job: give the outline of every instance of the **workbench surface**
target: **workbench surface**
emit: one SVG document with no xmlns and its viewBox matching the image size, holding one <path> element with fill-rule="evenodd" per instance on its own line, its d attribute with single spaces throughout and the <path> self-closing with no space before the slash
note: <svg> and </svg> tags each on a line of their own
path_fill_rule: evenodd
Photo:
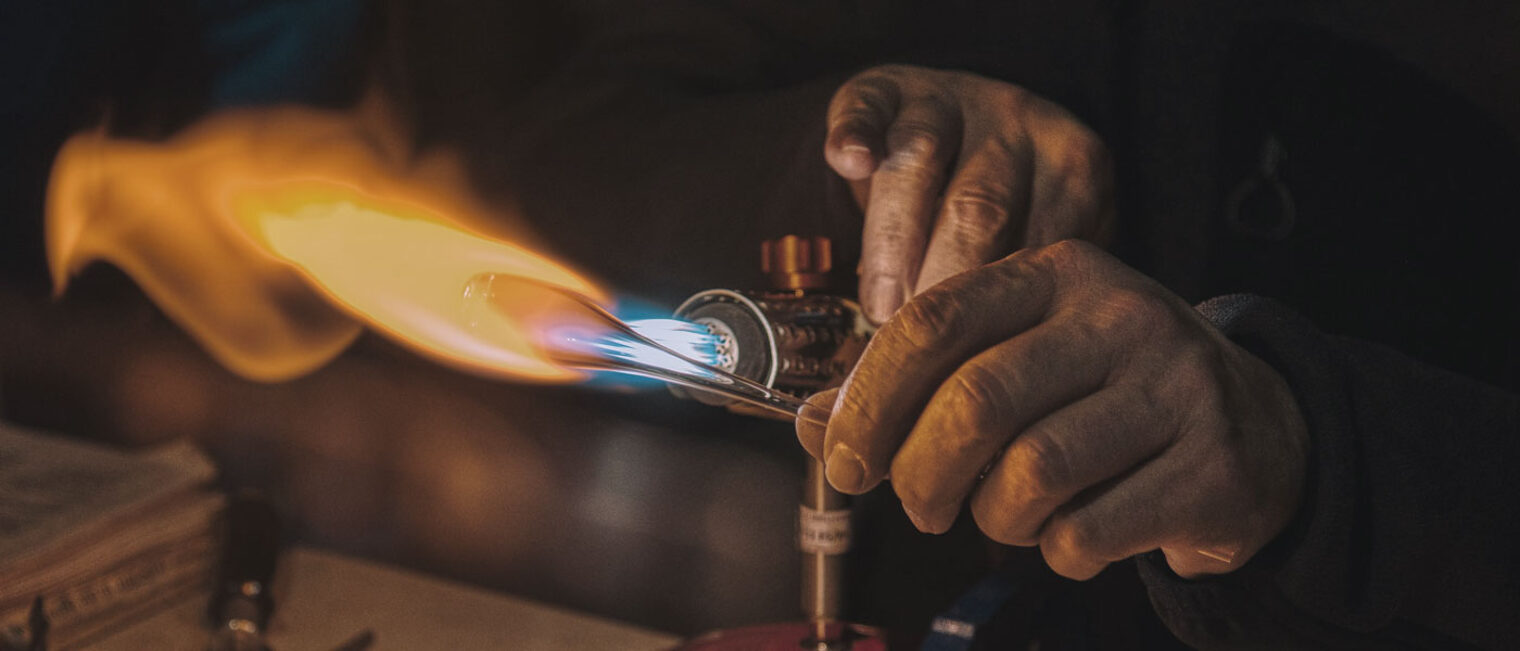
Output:
<svg viewBox="0 0 1520 651">
<path fill-rule="evenodd" d="M 367 628 L 376 635 L 371 650 L 537 650 L 546 651 L 612 649 L 634 651 L 670 648 L 680 640 L 675 636 L 421 575 L 417 573 L 309 548 L 294 548 L 283 555 L 281 575 L 276 582 L 277 607 L 268 642 L 273 651 L 330 651 Z M 138 651 L 144 649 L 203 651 L 211 634 L 205 623 L 208 595 L 196 594 L 91 646 L 102 651 Z"/>
</svg>

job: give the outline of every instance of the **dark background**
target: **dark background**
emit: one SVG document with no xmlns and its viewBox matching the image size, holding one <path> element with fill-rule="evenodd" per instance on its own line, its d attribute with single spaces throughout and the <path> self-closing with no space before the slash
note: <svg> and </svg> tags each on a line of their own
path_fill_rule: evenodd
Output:
<svg viewBox="0 0 1520 651">
<path fill-rule="evenodd" d="M 842 79 L 873 62 L 908 62 L 969 69 L 1024 85 L 1066 105 L 1106 138 L 1118 164 L 1122 258 L 1192 300 L 1244 290 L 1281 298 L 1329 331 L 1385 343 L 1428 362 L 1514 390 L 1517 260 L 1510 252 L 1520 166 L 1520 8 L 1505 2 L 827 2 L 410 2 L 254 3 L 156 0 L 125 8 L 80 2 L 14 2 L 0 9 L 5 121 L 0 130 L 0 406 L 6 419 L 72 435 L 142 445 L 182 436 L 204 441 L 232 485 L 261 486 L 293 521 L 294 538 L 677 633 L 796 618 L 798 583 L 791 537 L 804 460 L 787 425 L 740 418 L 651 391 L 628 394 L 490 383 L 436 367 L 372 336 L 316 374 L 277 386 L 246 382 L 215 365 L 116 270 L 94 267 L 59 300 L 48 299 L 40 226 L 43 190 L 52 153 L 70 132 L 103 124 L 119 135 L 159 139 L 220 106 L 291 100 L 342 107 L 372 78 L 389 88 L 416 127 L 419 143 L 463 150 L 483 196 L 520 205 L 555 252 L 630 296 L 668 307 L 701 288 L 756 286 L 757 241 L 787 233 L 832 235 L 838 244 L 837 281 L 850 290 L 860 219 L 822 163 L 823 106 Z M 870 495 L 861 516 L 868 541 L 854 558 L 855 617 L 913 632 L 996 559 L 1010 556 L 1066 626 L 1121 635 L 1155 630 L 1126 565 L 1083 587 L 1049 578 L 1024 550 L 988 550 L 964 521 L 944 538 L 913 536 L 889 494 Z M 276 34 L 307 33 L 269 56 L 271 37 L 216 30 L 263 5 Z M 1282 153 L 1268 175 L 1260 167 L 1267 147 Z"/>
</svg>

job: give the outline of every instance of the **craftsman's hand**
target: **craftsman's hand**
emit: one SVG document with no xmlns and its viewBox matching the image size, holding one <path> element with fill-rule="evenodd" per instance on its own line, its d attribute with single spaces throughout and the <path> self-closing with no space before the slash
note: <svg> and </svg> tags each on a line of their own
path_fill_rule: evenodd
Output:
<svg viewBox="0 0 1520 651">
<path fill-rule="evenodd" d="M 813 455 L 826 461 L 827 479 L 841 491 L 860 494 L 889 476 L 909 516 L 923 532 L 947 531 L 967 499 L 978 526 L 991 538 L 1012 545 L 1039 545 L 1050 567 L 1066 576 L 1084 580 L 1111 562 L 1159 547 L 1174 570 L 1184 576 L 1228 572 L 1245 562 L 1280 532 L 1297 509 L 1305 479 L 1307 431 L 1288 386 L 1272 368 L 1225 338 L 1182 300 L 1089 243 L 1070 240 L 1020 252 L 995 263 L 954 277 L 910 301 L 877 333 L 844 388 L 824 428 L 798 420 L 798 436 Z M 808 401 L 814 416 L 831 410 L 829 393 Z"/>
<path fill-rule="evenodd" d="M 859 296 L 870 320 L 881 324 L 910 297 L 959 272 L 996 260 L 1020 247 L 1046 245 L 1065 238 L 1106 239 L 1112 223 L 1112 172 L 1107 151 L 1095 134 L 1060 107 L 1018 87 L 968 73 L 903 66 L 882 66 L 860 73 L 837 91 L 829 109 L 825 159 L 849 183 L 865 217 Z"/>
</svg>

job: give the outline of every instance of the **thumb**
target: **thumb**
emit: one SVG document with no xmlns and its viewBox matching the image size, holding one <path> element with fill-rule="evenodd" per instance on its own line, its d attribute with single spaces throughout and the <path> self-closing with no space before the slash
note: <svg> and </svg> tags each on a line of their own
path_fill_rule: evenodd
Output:
<svg viewBox="0 0 1520 651">
<path fill-rule="evenodd" d="M 839 393 L 839 388 L 833 388 L 815 394 L 807 399 L 799 413 L 796 422 L 796 431 L 799 441 L 811 456 L 821 461 L 827 423 L 831 415 Z"/>
</svg>

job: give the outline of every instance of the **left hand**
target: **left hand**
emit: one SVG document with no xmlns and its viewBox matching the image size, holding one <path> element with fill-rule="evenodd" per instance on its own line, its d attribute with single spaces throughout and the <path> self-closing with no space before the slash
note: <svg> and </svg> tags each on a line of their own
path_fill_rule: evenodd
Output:
<svg viewBox="0 0 1520 651">
<path fill-rule="evenodd" d="M 922 532 L 945 532 L 966 502 L 985 535 L 1007 544 L 1039 546 L 1052 569 L 1074 579 L 1090 578 L 1111 562 L 1159 547 L 1176 573 L 1186 576 L 1233 571 L 1279 534 L 1298 507 L 1306 472 L 1307 429 L 1287 384 L 1271 367 L 1230 341 L 1181 299 L 1090 244 L 1069 239 L 1048 247 L 1020 251 L 1002 261 L 956 276 L 910 301 L 874 337 L 836 402 L 826 393 L 809 400 L 809 410 L 832 411 L 826 430 L 799 419 L 798 436 L 813 456 L 825 460 L 828 480 L 846 494 L 866 492 L 889 474 L 906 512 Z"/>
<path fill-rule="evenodd" d="M 967 72 L 888 64 L 866 70 L 842 85 L 829 106 L 825 157 L 831 167 L 849 183 L 864 217 L 860 271 L 860 297 L 867 317 L 882 324 L 908 298 L 959 272 L 993 261 L 1020 247 L 1046 245 L 1068 237 L 1104 242 L 1114 222 L 1112 165 L 1106 147 L 1096 135 L 1065 109 L 1021 87 Z"/>
</svg>

